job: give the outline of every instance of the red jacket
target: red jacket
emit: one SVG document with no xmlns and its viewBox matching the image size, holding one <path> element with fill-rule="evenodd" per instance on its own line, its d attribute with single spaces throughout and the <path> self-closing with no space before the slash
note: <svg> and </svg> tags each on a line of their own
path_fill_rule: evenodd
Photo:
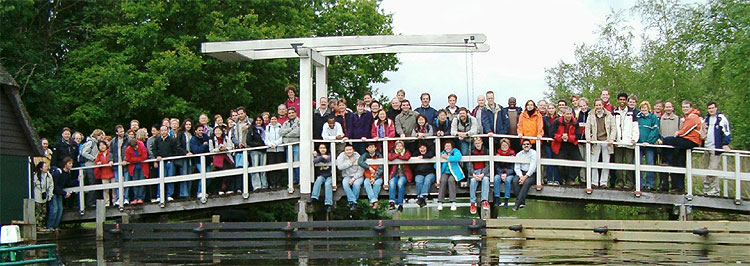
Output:
<svg viewBox="0 0 750 266">
<path fill-rule="evenodd" d="M 566 123 L 564 120 L 564 117 L 560 117 L 553 123 L 554 135 L 554 140 L 551 144 L 551 148 L 554 154 L 558 154 L 561 146 L 563 142 L 562 138 L 563 134 L 567 134 L 568 138 L 567 143 L 570 143 L 574 145 L 578 145 L 578 141 L 576 138 L 576 134 L 577 122 L 573 119 Z"/>
<path fill-rule="evenodd" d="M 678 137 L 682 137 L 698 145 L 702 145 L 702 140 L 700 134 L 701 128 L 703 124 L 700 117 L 700 112 L 696 109 L 692 108 L 684 117 L 684 120 L 680 129 L 678 130 L 677 135 Z"/>
<path fill-rule="evenodd" d="M 149 178 L 149 167 L 148 163 L 140 163 L 142 162 L 148 159 L 148 153 L 144 144 L 140 141 L 138 141 L 138 156 L 135 155 L 135 152 L 132 147 L 128 146 L 125 152 L 125 158 L 128 163 L 129 161 L 128 167 L 129 175 L 133 176 L 136 164 L 134 164 L 139 162 L 143 173 L 145 178 Z"/>
<path fill-rule="evenodd" d="M 101 180 L 102 179 L 111 179 L 114 177 L 114 173 L 112 167 L 106 166 L 104 167 L 100 167 L 94 168 L 94 173 L 95 179 Z M 103 165 L 105 164 L 109 164 L 109 152 L 108 150 L 105 152 L 99 152 L 95 160 L 95 163 Z"/>
<path fill-rule="evenodd" d="M 385 132 L 386 137 L 387 137 L 391 138 L 396 137 L 395 124 L 393 120 L 389 119 L 387 119 L 387 125 L 384 130 Z M 377 138 L 378 136 L 378 120 L 375 120 L 371 128 L 371 138 Z"/>
<path fill-rule="evenodd" d="M 404 154 L 400 155 L 392 151 L 388 153 L 388 160 L 391 161 L 398 159 L 404 160 L 408 160 L 412 157 L 410 153 L 407 149 Z M 407 164 L 403 164 L 404 173 L 406 177 L 408 182 L 413 182 L 413 175 L 409 165 Z M 392 177 L 396 170 L 397 166 L 397 164 L 389 164 L 389 176 L 391 176 Z"/>
</svg>

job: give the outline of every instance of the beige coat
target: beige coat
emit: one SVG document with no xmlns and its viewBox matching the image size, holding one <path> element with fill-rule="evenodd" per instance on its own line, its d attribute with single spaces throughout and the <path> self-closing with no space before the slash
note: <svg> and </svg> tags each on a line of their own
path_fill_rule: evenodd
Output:
<svg viewBox="0 0 750 266">
<path fill-rule="evenodd" d="M 597 131 L 598 127 L 596 113 L 593 109 L 587 119 L 585 126 L 585 134 L 586 140 L 592 141 L 596 140 Z M 610 112 L 604 109 L 604 114 L 607 137 L 608 140 L 617 140 L 617 133 L 615 121 L 614 116 L 612 116 Z M 614 153 L 614 145 L 608 145 L 608 150 L 610 154 Z"/>
</svg>

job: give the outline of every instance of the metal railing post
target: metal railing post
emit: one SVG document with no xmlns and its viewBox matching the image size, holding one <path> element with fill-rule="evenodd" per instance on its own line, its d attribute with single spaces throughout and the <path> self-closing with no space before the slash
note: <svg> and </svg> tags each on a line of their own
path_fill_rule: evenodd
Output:
<svg viewBox="0 0 750 266">
<path fill-rule="evenodd" d="M 125 180 L 123 173 L 122 161 L 120 161 L 118 165 L 118 170 L 119 178 L 118 183 L 119 187 L 118 192 L 118 204 L 120 209 L 123 209 L 124 205 L 123 206 L 124 198 L 124 178 Z"/>
<path fill-rule="evenodd" d="M 729 197 L 728 190 L 728 178 L 724 177 L 726 178 L 723 178 L 723 196 L 724 198 L 728 198 Z M 726 172 L 728 172 L 728 157 L 725 155 L 727 154 L 722 154 L 721 158 L 722 158 L 723 171 Z"/>
<path fill-rule="evenodd" d="M 390 189 L 389 184 L 389 178 L 390 178 L 388 162 L 388 140 L 383 140 L 383 147 L 382 151 L 383 157 L 383 165 L 382 163 L 383 171 L 383 184 L 384 190 L 386 190 Z"/>
<path fill-rule="evenodd" d="M 536 189 L 537 191 L 541 191 L 543 187 L 542 183 L 541 170 L 542 165 L 541 163 L 542 155 L 542 151 L 541 147 L 542 145 L 541 141 L 543 141 L 539 138 L 537 138 L 536 145 L 537 162 Z"/>
<path fill-rule="evenodd" d="M 242 153 L 243 167 L 243 172 L 242 176 L 243 180 L 243 187 L 242 194 L 243 198 L 247 199 L 249 197 L 248 188 L 248 161 L 249 163 L 248 156 L 248 151 L 243 149 Z"/>
<path fill-rule="evenodd" d="M 592 189 L 592 181 L 591 179 L 592 175 L 592 171 L 591 150 L 591 143 L 587 141 L 586 140 L 585 147 L 585 151 L 586 169 L 585 173 L 586 177 L 586 187 L 587 185 L 586 192 L 587 194 L 591 194 L 593 190 Z"/>
<path fill-rule="evenodd" d="M 330 152 L 329 150 L 331 165 L 331 171 L 332 177 L 331 175 L 332 181 L 332 190 L 335 191 L 337 190 L 337 185 L 336 157 L 336 146 L 335 141 L 330 143 Z"/>
<path fill-rule="evenodd" d="M 293 177 L 294 173 L 293 172 L 294 168 L 293 165 L 294 161 L 293 160 L 293 144 L 287 146 L 287 153 L 288 173 L 288 193 L 291 193 L 290 194 L 294 192 L 293 181 Z"/>
<path fill-rule="evenodd" d="M 489 160 L 490 166 L 489 164 L 490 170 L 490 176 L 489 178 L 490 182 L 490 186 L 494 186 L 495 168 L 495 164 L 494 151 L 495 153 L 494 144 L 494 138 L 493 136 L 489 136 Z M 498 189 L 500 188 L 495 188 Z"/>
<path fill-rule="evenodd" d="M 164 160 L 159 160 L 159 188 L 160 194 L 159 199 L 159 203 L 162 208 L 165 207 L 166 194 L 165 193 L 165 183 L 164 179 L 165 173 L 164 164 L 165 166 Z"/>
<path fill-rule="evenodd" d="M 741 171 L 741 158 L 740 153 L 735 153 L 735 204 L 740 206 L 741 202 L 741 196 L 742 192 L 741 189 L 741 177 L 740 179 Z"/>
<path fill-rule="evenodd" d="M 641 146 L 637 144 L 635 146 L 635 156 L 634 160 L 635 166 L 635 191 L 634 193 L 636 197 L 640 197 L 641 195 L 641 173 L 640 169 L 641 165 Z"/>
<path fill-rule="evenodd" d="M 435 156 L 434 156 L 436 163 L 436 170 L 435 168 L 436 174 L 436 184 L 438 185 L 440 184 L 441 174 L 441 155 L 440 157 L 441 151 L 441 147 L 440 138 L 437 138 L 435 142 Z"/>
<path fill-rule="evenodd" d="M 693 197 L 692 170 L 692 150 L 687 148 L 686 153 L 686 181 L 687 183 L 685 187 L 686 187 L 686 199 L 690 201 Z"/>
<path fill-rule="evenodd" d="M 78 170 L 79 172 L 78 178 L 79 184 L 79 191 L 78 195 L 79 199 L 79 214 L 83 215 L 85 211 L 85 200 L 84 193 L 85 195 L 84 188 L 84 180 L 83 176 L 85 170 Z"/>
<path fill-rule="evenodd" d="M 200 183 L 202 193 L 200 201 L 205 204 L 207 202 L 207 198 L 206 173 L 206 160 L 205 155 L 201 154 L 200 159 L 200 168 L 202 169 L 199 169 L 201 174 L 201 185 Z"/>
</svg>

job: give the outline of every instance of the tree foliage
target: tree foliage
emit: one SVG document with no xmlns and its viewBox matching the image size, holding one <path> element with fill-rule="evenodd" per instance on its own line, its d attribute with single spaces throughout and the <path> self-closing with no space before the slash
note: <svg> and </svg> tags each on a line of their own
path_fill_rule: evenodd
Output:
<svg viewBox="0 0 750 266">
<path fill-rule="evenodd" d="M 721 111 L 726 113 L 733 126 L 733 146 L 745 149 L 750 148 L 750 118 L 744 111 L 745 105 L 750 99 L 750 22 L 750 2 L 746 0 L 712 0 L 705 4 L 684 4 L 674 0 L 642 0 L 629 10 L 646 27 L 639 48 L 635 44 L 635 37 L 624 12 L 611 13 L 600 28 L 598 40 L 592 44 L 580 44 L 575 51 L 575 62 L 559 62 L 557 66 L 546 69 L 546 81 L 551 89 L 546 93 L 546 97 L 567 99 L 573 93 L 580 94 L 591 99 L 598 97 L 601 90 L 607 88 L 613 93 L 624 92 L 637 95 L 640 101 L 671 100 L 676 102 L 690 100 L 705 113 L 706 102 L 715 101 Z"/>
<path fill-rule="evenodd" d="M 289 0 L 223 1 L 215 0 L 193 1 L 47 1 L 19 0 L 0 3 L 0 61 L 22 87 L 22 98 L 33 118 L 33 124 L 42 136 L 53 136 L 64 125 L 89 133 L 94 128 L 102 128 L 109 132 L 113 126 L 136 118 L 146 125 L 159 121 L 161 117 L 197 118 L 200 112 L 226 115 L 229 109 L 241 105 L 248 107 L 250 115 L 272 110 L 287 97 L 282 88 L 289 84 L 296 84 L 298 79 L 298 59 L 283 59 L 226 63 L 202 54 L 200 50 L 201 42 L 323 36 L 392 34 L 391 15 L 383 13 L 377 1 Z M 398 59 L 392 54 L 381 55 L 333 57 L 329 71 L 328 80 L 331 93 L 352 99 L 371 89 L 370 83 L 387 81 L 382 72 L 397 70 Z"/>
</svg>

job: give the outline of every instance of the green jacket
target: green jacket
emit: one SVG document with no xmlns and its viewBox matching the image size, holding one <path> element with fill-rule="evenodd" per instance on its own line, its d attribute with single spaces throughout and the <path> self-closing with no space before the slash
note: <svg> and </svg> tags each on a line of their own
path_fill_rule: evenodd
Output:
<svg viewBox="0 0 750 266">
<path fill-rule="evenodd" d="M 639 138 L 638 143 L 644 143 L 655 144 L 660 136 L 659 124 L 660 124 L 659 118 L 657 118 L 654 114 L 649 112 L 645 114 L 643 113 L 638 113 L 636 120 L 637 119 L 639 126 Z"/>
</svg>

